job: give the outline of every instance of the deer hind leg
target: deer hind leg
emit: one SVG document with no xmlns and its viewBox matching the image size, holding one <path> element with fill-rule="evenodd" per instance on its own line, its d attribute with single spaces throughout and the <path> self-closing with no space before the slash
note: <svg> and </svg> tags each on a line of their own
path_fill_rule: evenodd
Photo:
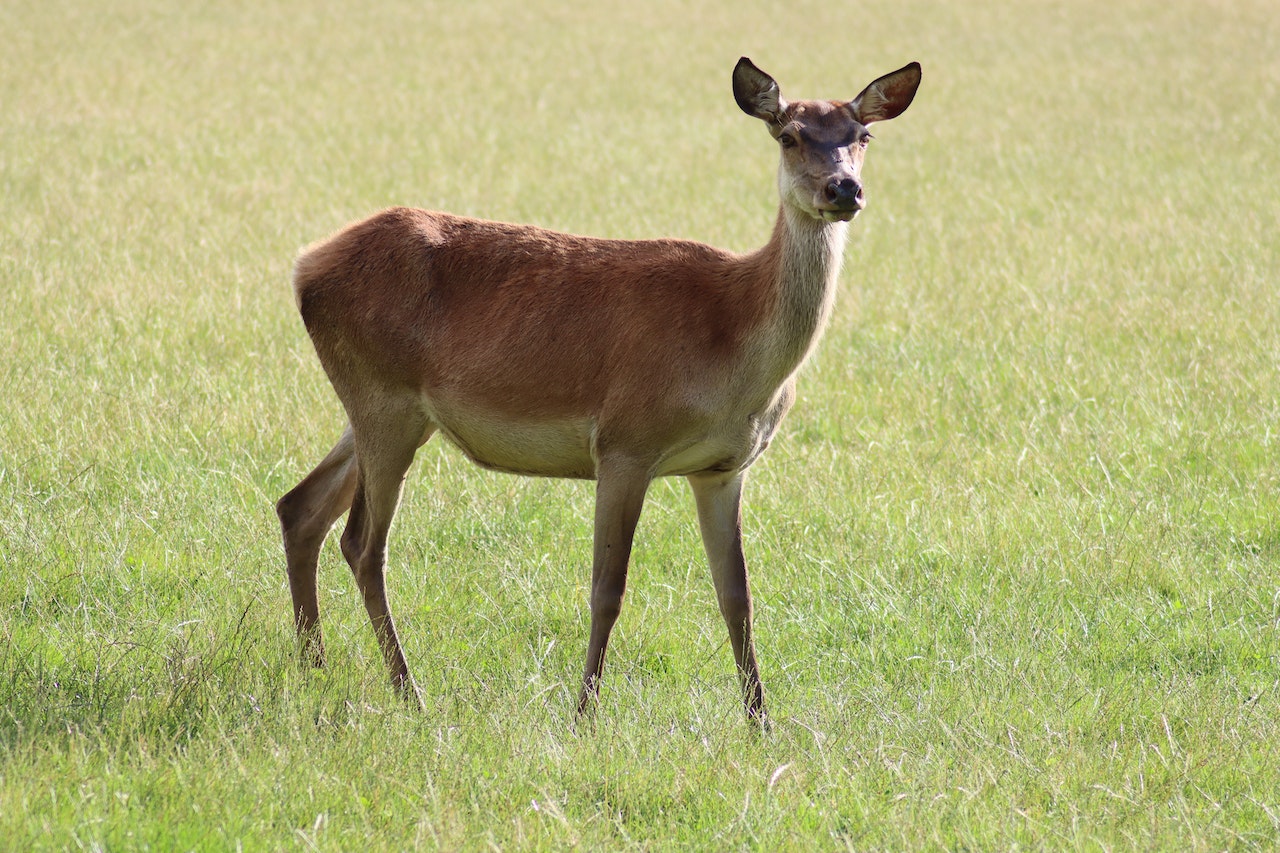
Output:
<svg viewBox="0 0 1280 853">
<path fill-rule="evenodd" d="M 421 701 L 409 670 L 390 610 L 385 581 L 385 567 L 388 535 L 400 498 L 404 480 L 417 448 L 429 438 L 434 429 L 416 402 L 411 401 L 381 409 L 372 416 L 353 419 L 358 475 L 349 519 L 341 539 L 342 551 L 352 570 L 395 689 L 410 705 L 421 707 Z"/>
<path fill-rule="evenodd" d="M 356 486 L 357 472 L 353 435 L 349 425 L 334 447 L 315 469 L 277 503 L 276 509 L 281 523 L 294 616 L 294 621 L 304 661 L 318 667 L 324 664 L 324 649 L 319 617 L 317 586 L 317 566 L 322 545 L 331 527 L 351 505 Z"/>
<path fill-rule="evenodd" d="M 629 560 L 634 534 L 650 479 L 648 469 L 630 465 L 610 465 L 601 463 L 597 475 L 597 492 L 595 512 L 594 547 L 590 601 L 591 616 L 589 642 L 577 712 L 580 717 L 590 708 L 598 694 L 609 636 L 619 614 L 625 590 Z"/>
<path fill-rule="evenodd" d="M 750 720 L 767 729 L 768 724 L 753 637 L 753 610 L 746 565 L 742 548 L 741 525 L 741 501 L 743 474 L 688 477 L 695 496 L 700 526 L 721 613 L 727 626 L 739 676 L 746 713 Z"/>
</svg>

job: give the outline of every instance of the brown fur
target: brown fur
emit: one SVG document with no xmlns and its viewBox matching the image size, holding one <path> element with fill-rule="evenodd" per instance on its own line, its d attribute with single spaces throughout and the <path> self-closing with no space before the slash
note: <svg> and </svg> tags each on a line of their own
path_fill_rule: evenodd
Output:
<svg viewBox="0 0 1280 853">
<path fill-rule="evenodd" d="M 768 290 L 753 286 L 769 257 L 743 258 L 693 242 L 596 240 L 525 226 L 466 219 L 442 213 L 395 208 L 352 225 L 303 254 L 296 266 L 295 283 L 300 310 L 322 361 L 336 382 L 399 382 L 421 393 L 464 396 L 479 406 L 514 418 L 601 417 L 610 396 L 661 400 L 669 389 L 699 382 L 696 372 L 728 370 L 744 341 L 777 310 Z M 337 359 L 360 359 L 360 378 L 342 375 Z M 673 360 L 672 341 L 689 356 Z M 691 372 L 694 358 L 707 361 Z"/>
<path fill-rule="evenodd" d="M 764 722 L 763 699 L 751 636 L 751 601 L 741 546 L 740 501 L 745 471 L 765 449 L 794 398 L 794 375 L 820 335 L 831 309 L 848 220 L 862 207 L 861 170 L 867 123 L 899 114 L 913 98 L 920 71 L 914 64 L 874 82 L 853 102 L 784 102 L 773 81 L 744 59 L 734 71 L 734 94 L 743 110 L 764 120 L 783 147 L 779 176 L 781 206 L 771 238 L 761 250 L 741 255 L 678 240 L 624 241 L 598 239 L 408 208 L 393 208 L 347 227 L 299 256 L 294 281 L 299 309 L 323 365 L 351 420 L 347 431 L 325 460 L 279 503 L 297 628 L 312 661 L 322 662 L 315 577 L 319 548 L 330 526 L 350 507 L 342 548 L 354 572 L 396 686 L 414 702 L 418 698 L 389 612 L 384 579 L 386 538 L 413 451 L 437 430 L 484 467 L 526 474 L 597 479 L 591 634 L 579 708 L 583 712 L 597 691 L 608 636 L 621 604 L 632 537 L 648 483 L 655 476 L 686 475 L 697 498 L 700 526 L 751 718 Z"/>
</svg>

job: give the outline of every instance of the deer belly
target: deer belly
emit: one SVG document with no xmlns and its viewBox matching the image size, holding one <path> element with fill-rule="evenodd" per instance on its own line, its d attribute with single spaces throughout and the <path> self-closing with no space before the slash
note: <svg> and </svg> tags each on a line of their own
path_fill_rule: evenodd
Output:
<svg viewBox="0 0 1280 853">
<path fill-rule="evenodd" d="M 715 434 L 709 435 L 669 455 L 659 466 L 656 476 L 677 476 L 711 472 L 727 473 L 745 470 L 762 454 L 767 447 L 775 431 L 776 424 L 762 424 L 753 421 L 748 429 L 729 434 Z"/>
<path fill-rule="evenodd" d="M 481 415 L 437 412 L 434 419 L 445 437 L 479 465 L 490 469 L 523 475 L 590 479 L 595 477 L 595 465 L 591 452 L 591 424 L 590 420 L 520 421 L 488 419 Z"/>
</svg>

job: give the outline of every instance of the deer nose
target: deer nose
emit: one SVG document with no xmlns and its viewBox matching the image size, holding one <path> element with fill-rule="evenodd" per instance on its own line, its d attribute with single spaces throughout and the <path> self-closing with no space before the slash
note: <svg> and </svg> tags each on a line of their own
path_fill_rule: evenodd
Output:
<svg viewBox="0 0 1280 853">
<path fill-rule="evenodd" d="M 828 202 L 843 208 L 861 206 L 863 195 L 863 190 L 861 184 L 853 178 L 845 178 L 840 180 L 833 180 L 828 183 L 825 189 L 825 195 Z"/>
</svg>

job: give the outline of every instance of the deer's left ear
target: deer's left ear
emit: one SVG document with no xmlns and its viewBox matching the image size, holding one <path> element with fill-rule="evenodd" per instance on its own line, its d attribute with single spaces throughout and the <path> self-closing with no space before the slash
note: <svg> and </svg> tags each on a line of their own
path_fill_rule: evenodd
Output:
<svg viewBox="0 0 1280 853">
<path fill-rule="evenodd" d="M 747 57 L 741 57 L 735 68 L 732 77 L 734 97 L 741 109 L 748 114 L 772 124 L 780 123 L 782 114 L 786 107 L 786 102 L 781 98 L 779 86 L 773 78 L 759 69 Z"/>
<path fill-rule="evenodd" d="M 874 122 L 891 119 L 901 114 L 911 104 L 921 81 L 921 66 L 915 61 L 900 69 L 879 78 L 867 86 L 848 106 L 860 124 L 869 125 Z"/>
</svg>

